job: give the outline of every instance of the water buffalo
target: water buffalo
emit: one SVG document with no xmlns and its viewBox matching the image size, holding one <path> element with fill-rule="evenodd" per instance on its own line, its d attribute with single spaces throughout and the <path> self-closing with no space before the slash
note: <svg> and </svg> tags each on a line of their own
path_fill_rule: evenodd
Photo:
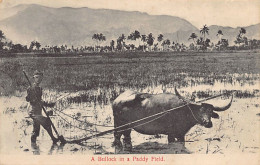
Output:
<svg viewBox="0 0 260 165">
<path fill-rule="evenodd" d="M 130 90 L 128 90 L 118 96 L 114 101 L 112 105 L 114 118 L 114 127 L 118 127 L 147 117 L 153 115 L 153 117 L 148 119 L 143 120 L 140 122 L 136 122 L 135 125 L 127 126 L 122 130 L 116 130 L 114 133 L 114 141 L 113 145 L 117 147 L 122 148 L 122 144 L 120 140 L 121 136 L 124 135 L 124 139 L 123 140 L 125 149 L 130 151 L 132 147 L 131 142 L 131 138 L 130 134 L 132 129 L 142 134 L 153 135 L 163 134 L 168 135 L 168 142 L 170 143 L 178 141 L 184 143 L 184 136 L 194 125 L 199 124 L 207 128 L 212 128 L 212 123 L 211 118 L 219 118 L 219 115 L 213 111 L 222 111 L 226 110 L 231 106 L 233 97 L 232 95 L 230 102 L 227 105 L 220 107 L 210 104 L 204 103 L 198 104 L 186 99 L 179 94 L 177 90 L 175 91 L 176 95 L 169 93 L 155 94 L 141 93 Z M 166 113 L 161 113 L 164 111 L 170 110 L 175 109 Z M 180 108 L 173 109 L 179 106 Z M 159 113 L 161 115 L 154 115 Z"/>
</svg>

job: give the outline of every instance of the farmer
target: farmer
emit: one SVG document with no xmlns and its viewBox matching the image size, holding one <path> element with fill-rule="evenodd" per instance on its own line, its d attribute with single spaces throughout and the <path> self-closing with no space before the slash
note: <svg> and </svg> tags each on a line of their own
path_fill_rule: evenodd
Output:
<svg viewBox="0 0 260 165">
<path fill-rule="evenodd" d="M 46 131 L 47 131 L 53 142 L 53 143 L 57 143 L 58 141 L 58 139 L 54 137 L 53 132 L 52 134 L 51 122 L 49 118 L 42 116 L 42 106 L 48 107 L 52 107 L 56 104 L 54 103 L 48 103 L 42 100 L 42 88 L 39 86 L 43 78 L 43 73 L 36 70 L 33 75 L 33 79 L 34 81 L 33 85 L 29 88 L 28 88 L 27 92 L 26 101 L 29 102 L 30 102 L 31 108 L 30 112 L 29 110 L 29 115 L 33 120 L 33 130 L 31 138 L 31 143 L 36 143 L 36 139 L 39 135 L 40 130 L 40 126 L 41 124 Z M 50 111 L 46 113 L 49 115 L 53 112 L 51 111 Z"/>
</svg>

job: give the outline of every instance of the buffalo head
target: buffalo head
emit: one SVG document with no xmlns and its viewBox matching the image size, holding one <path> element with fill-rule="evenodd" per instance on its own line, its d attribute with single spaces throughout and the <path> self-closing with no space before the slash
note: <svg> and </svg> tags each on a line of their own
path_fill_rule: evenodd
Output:
<svg viewBox="0 0 260 165">
<path fill-rule="evenodd" d="M 185 98 L 179 94 L 179 93 L 175 87 L 175 92 L 178 97 L 186 103 L 188 108 L 189 108 L 190 112 L 194 119 L 196 123 L 197 123 L 207 128 L 211 128 L 213 124 L 212 123 L 211 118 L 219 118 L 219 115 L 213 111 L 218 111 L 218 112 L 227 110 L 228 109 L 229 109 L 232 103 L 233 98 L 233 94 L 228 104 L 224 106 L 219 106 L 211 104 L 205 103 L 201 103 L 199 104 L 195 102 Z"/>
</svg>

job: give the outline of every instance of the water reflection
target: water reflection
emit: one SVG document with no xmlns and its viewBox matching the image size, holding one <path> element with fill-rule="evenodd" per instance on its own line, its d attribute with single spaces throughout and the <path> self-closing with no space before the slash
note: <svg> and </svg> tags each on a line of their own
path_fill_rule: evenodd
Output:
<svg viewBox="0 0 260 165">
<path fill-rule="evenodd" d="M 60 145 L 56 144 L 52 144 L 51 148 L 50 149 L 48 154 L 51 155 L 55 152 L 57 154 L 58 153 L 62 154 L 63 153 L 63 149 L 65 145 L 65 143 L 60 143 Z"/>
<path fill-rule="evenodd" d="M 55 124 L 57 125 L 60 133 L 66 137 L 72 139 L 76 139 L 92 135 L 99 131 L 107 131 L 108 127 L 113 125 L 113 118 L 111 104 L 110 100 L 112 100 L 120 93 L 122 88 L 115 89 L 114 90 L 110 89 L 99 89 L 99 91 L 85 92 L 85 91 L 74 93 L 67 99 L 62 100 L 55 105 L 67 115 L 61 114 L 64 119 L 59 118 Z M 259 96 L 259 81 L 255 80 L 245 81 L 239 81 L 233 80 L 229 82 L 224 82 L 220 80 L 213 80 L 205 82 L 205 80 L 188 78 L 187 79 L 187 86 L 178 86 L 178 83 L 174 84 L 155 85 L 144 88 L 137 88 L 138 91 L 156 94 L 165 92 L 174 93 L 174 87 L 176 86 L 182 92 L 184 96 L 191 96 L 189 98 L 197 99 L 197 100 L 233 90 L 237 90 L 235 97 L 240 98 L 246 98 Z M 134 153 L 144 153 L 143 148 L 150 153 L 189 153 L 191 152 L 184 147 L 174 146 L 168 147 L 168 145 L 158 144 L 154 144 L 153 142 L 138 144 L 132 152 Z M 48 152 L 49 155 L 56 154 L 63 154 L 63 148 L 66 144 L 53 144 Z M 111 139 L 100 139 L 97 145 L 110 144 L 113 139 L 113 135 L 111 135 Z M 35 145 L 33 150 L 33 154 L 40 154 L 39 146 Z M 75 147 L 69 151 L 76 152 L 80 149 Z M 92 150 L 89 145 L 84 151 L 89 149 Z M 65 153 L 67 148 L 72 148 L 69 146 L 65 148 Z M 158 150 L 158 152 L 154 152 L 154 148 Z M 97 148 L 95 143 L 95 154 Z M 119 151 L 115 151 L 115 153 L 122 153 Z M 144 148 L 147 143 L 148 148 Z M 108 147 L 106 149 L 110 150 L 112 148 Z M 74 117 L 72 119 L 68 116 Z M 95 123 L 92 125 L 89 123 Z M 150 146 L 156 146 L 153 148 Z M 105 151 L 100 151 L 101 153 Z"/>
<path fill-rule="evenodd" d="M 191 154 L 192 152 L 187 149 L 183 143 L 178 143 L 178 142 L 167 144 L 155 142 L 145 142 L 135 146 L 134 147 L 131 153 L 134 154 L 166 154 L 164 153 L 171 154 Z M 121 150 L 120 154 L 124 154 L 126 152 L 122 151 Z"/>
<path fill-rule="evenodd" d="M 63 149 L 65 145 L 66 144 L 62 143 L 60 144 L 52 144 L 50 149 L 48 153 L 49 155 L 56 154 L 61 154 L 63 153 Z M 41 151 L 39 145 L 36 143 L 31 143 L 31 148 L 34 156 L 35 155 L 40 155 Z"/>
<path fill-rule="evenodd" d="M 31 143 L 31 145 L 32 151 L 34 155 L 40 155 L 40 149 L 39 145 L 38 145 L 35 143 Z"/>
</svg>

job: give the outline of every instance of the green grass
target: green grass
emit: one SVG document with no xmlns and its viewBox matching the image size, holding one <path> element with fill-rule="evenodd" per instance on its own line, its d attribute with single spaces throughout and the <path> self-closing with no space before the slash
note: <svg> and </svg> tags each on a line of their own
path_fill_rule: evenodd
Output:
<svg viewBox="0 0 260 165">
<path fill-rule="evenodd" d="M 25 90 L 28 86 L 22 72 L 23 69 L 31 76 L 35 68 L 44 72 L 44 78 L 42 85 L 44 88 L 58 90 L 85 90 L 103 88 L 113 88 L 117 86 L 125 88 L 144 88 L 148 86 L 156 86 L 160 84 L 166 85 L 169 84 L 179 86 L 187 86 L 200 83 L 205 84 L 212 84 L 216 80 L 231 83 L 234 81 L 250 81 L 259 79 L 259 61 L 260 57 L 259 53 L 249 52 L 227 53 L 166 53 L 145 53 L 119 54 L 115 55 L 109 54 L 104 54 L 92 56 L 62 57 L 26 57 L 2 58 L 0 62 L 1 74 L 9 78 L 12 90 Z"/>
</svg>

